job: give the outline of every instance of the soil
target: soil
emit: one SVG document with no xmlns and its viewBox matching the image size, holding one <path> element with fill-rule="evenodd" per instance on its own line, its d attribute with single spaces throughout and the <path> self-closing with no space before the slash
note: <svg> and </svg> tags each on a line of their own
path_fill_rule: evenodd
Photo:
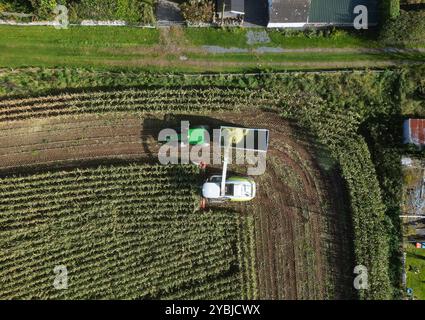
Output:
<svg viewBox="0 0 425 320">
<path fill-rule="evenodd" d="M 157 152 L 154 143 L 155 139 L 152 131 L 144 129 L 143 124 L 138 117 L 113 115 L 102 116 L 90 115 L 83 116 L 40 119 L 34 119 L 9 123 L 0 123 L 0 167 L 1 171 L 10 170 L 19 171 L 19 167 L 37 166 L 63 162 L 110 158 L 120 158 L 133 159 L 148 158 Z"/>
</svg>

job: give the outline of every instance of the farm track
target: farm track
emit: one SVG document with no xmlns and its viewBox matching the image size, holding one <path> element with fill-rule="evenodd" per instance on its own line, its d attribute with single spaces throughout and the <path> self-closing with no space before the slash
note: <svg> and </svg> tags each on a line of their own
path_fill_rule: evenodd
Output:
<svg viewBox="0 0 425 320">
<path fill-rule="evenodd" d="M 190 123 L 208 124 L 212 127 L 221 123 L 271 129 L 270 151 L 268 155 L 268 168 L 265 174 L 256 178 L 260 187 L 257 199 L 251 203 L 232 206 L 243 214 L 254 216 L 255 226 L 257 282 L 259 299 L 301 299 L 352 298 L 345 288 L 349 286 L 349 269 L 351 265 L 350 246 L 346 236 L 350 231 L 340 213 L 346 209 L 344 203 L 344 187 L 338 173 L 334 171 L 324 174 L 318 165 L 314 155 L 315 146 L 300 131 L 281 119 L 278 114 L 263 112 L 238 112 L 241 105 L 253 98 L 247 95 L 241 100 L 231 104 L 228 99 L 234 92 L 226 91 L 226 103 L 230 103 L 235 111 L 223 111 L 230 108 L 219 101 L 220 93 L 213 102 L 218 112 L 194 116 Z M 167 127 L 166 123 L 155 117 L 151 119 L 134 113 L 114 113 L 102 115 L 86 114 L 70 117 L 66 111 L 62 116 L 47 104 L 48 114 L 54 117 L 6 122 L 0 122 L 0 171 L 15 172 L 30 166 L 77 164 L 81 162 L 120 159 L 147 161 L 157 157 L 158 146 L 156 139 L 159 124 Z M 13 102 L 3 101 L 4 106 L 11 107 L 15 103 L 24 110 L 31 110 L 33 105 L 37 105 L 44 98 L 29 98 Z M 3 119 L 21 120 L 22 114 L 9 110 Z M 61 102 L 62 97 L 48 97 L 48 101 Z M 173 109 L 165 104 L 160 104 L 160 111 Z M 67 104 L 71 104 L 77 97 L 65 98 Z M 262 102 L 274 100 L 268 97 Z M 148 108 L 140 104 L 143 110 Z M 184 119 L 190 116 L 180 116 Z"/>
</svg>

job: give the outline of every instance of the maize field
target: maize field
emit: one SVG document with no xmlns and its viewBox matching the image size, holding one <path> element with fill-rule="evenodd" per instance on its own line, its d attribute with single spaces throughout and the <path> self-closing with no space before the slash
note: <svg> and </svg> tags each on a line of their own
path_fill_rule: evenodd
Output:
<svg viewBox="0 0 425 320">
<path fill-rule="evenodd" d="M 165 166 L 132 164 L 128 166 L 111 166 L 15 176 L 0 179 L 0 261 L 0 299 L 166 299 L 177 298 L 200 299 L 243 299 L 256 297 L 254 263 L 252 256 L 252 219 L 227 211 L 199 212 L 199 168 L 192 166 Z M 54 271 L 57 266 L 67 267 L 67 290 L 58 290 L 54 285 L 56 275 Z"/>
</svg>

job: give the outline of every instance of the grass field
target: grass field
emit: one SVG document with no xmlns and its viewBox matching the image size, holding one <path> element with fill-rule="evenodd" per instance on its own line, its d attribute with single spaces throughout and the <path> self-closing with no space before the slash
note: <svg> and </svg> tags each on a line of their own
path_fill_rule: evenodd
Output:
<svg viewBox="0 0 425 320">
<path fill-rule="evenodd" d="M 242 28 L 226 29 L 200 28 L 189 28 L 185 30 L 185 35 L 188 41 L 193 44 L 198 46 L 205 45 L 214 45 L 224 47 L 236 47 L 241 48 L 268 46 L 294 49 L 310 47 L 323 48 L 342 48 L 379 47 L 379 42 L 373 39 L 372 33 L 363 35 L 359 34 L 351 34 L 347 32 L 341 32 L 333 37 L 315 36 L 309 37 L 300 32 L 288 34 L 283 31 L 269 30 L 267 33 L 271 41 L 268 43 L 259 43 L 251 45 L 247 44 L 247 33 L 251 30 Z M 263 29 L 253 29 L 252 31 L 261 30 Z"/>
<path fill-rule="evenodd" d="M 149 71 L 197 72 L 202 71 L 239 71 L 266 68 L 277 70 L 294 69 L 322 69 L 339 68 L 382 67 L 404 63 L 416 63 L 425 60 L 425 53 L 421 51 L 403 52 L 382 51 L 376 41 L 365 38 L 344 34 L 335 38 L 296 36 L 285 36 L 276 31 L 270 31 L 271 43 L 247 45 L 246 30 L 229 31 L 214 29 L 159 29 L 91 27 L 74 27 L 64 30 L 57 30 L 51 27 L 29 27 L 1 26 L 0 31 L 0 67 L 22 67 L 26 66 L 55 67 L 61 66 L 76 67 L 125 68 L 137 68 Z M 209 53 L 203 45 L 214 45 L 228 48 L 249 49 L 248 52 L 237 54 L 231 52 L 224 54 Z M 282 53 L 258 52 L 253 50 L 262 46 L 282 48 L 287 51 Z"/>
</svg>

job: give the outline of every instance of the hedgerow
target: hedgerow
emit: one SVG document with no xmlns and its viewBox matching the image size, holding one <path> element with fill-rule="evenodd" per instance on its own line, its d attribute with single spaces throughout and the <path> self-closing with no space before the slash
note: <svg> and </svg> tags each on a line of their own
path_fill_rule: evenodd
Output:
<svg viewBox="0 0 425 320">
<path fill-rule="evenodd" d="M 181 11 L 184 18 L 188 23 L 194 24 L 205 23 L 209 23 L 213 22 L 214 10 L 215 12 L 213 1 L 209 0 L 189 0 L 180 4 Z"/>
<path fill-rule="evenodd" d="M 401 10 L 400 16 L 390 19 L 383 25 L 380 37 L 381 37 L 382 42 L 388 45 L 400 45 L 419 46 L 425 44 L 425 11 L 407 11 Z"/>
<path fill-rule="evenodd" d="M 154 1 L 152 0 L 61 0 L 0 0 L 0 12 L 7 10 L 30 13 L 34 14 L 38 20 L 52 20 L 54 17 L 54 10 L 57 5 L 65 5 L 68 9 L 70 22 L 78 22 L 82 20 L 122 20 L 132 24 L 153 24 L 155 21 L 154 8 Z"/>
<path fill-rule="evenodd" d="M 381 8 L 382 12 L 381 16 L 384 22 L 390 19 L 397 18 L 400 13 L 400 0 L 381 0 Z"/>
</svg>

